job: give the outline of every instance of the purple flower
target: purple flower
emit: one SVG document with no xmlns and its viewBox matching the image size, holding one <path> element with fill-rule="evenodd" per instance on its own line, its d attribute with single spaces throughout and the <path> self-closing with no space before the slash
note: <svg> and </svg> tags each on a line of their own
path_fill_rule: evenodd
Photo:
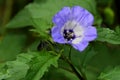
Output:
<svg viewBox="0 0 120 80">
<path fill-rule="evenodd" d="M 64 44 L 67 43 L 71 45 L 76 49 L 80 51 L 82 51 L 88 46 L 89 42 L 90 41 L 94 40 L 95 38 L 96 40 L 97 34 L 96 28 L 92 26 L 93 22 L 94 22 L 94 18 L 92 14 L 85 9 L 79 6 L 75 6 L 71 8 L 69 7 L 65 7 L 60 10 L 53 18 L 53 23 L 56 25 L 52 28 L 51 33 L 52 31 L 52 37 L 54 41 L 55 42 Z"/>
</svg>

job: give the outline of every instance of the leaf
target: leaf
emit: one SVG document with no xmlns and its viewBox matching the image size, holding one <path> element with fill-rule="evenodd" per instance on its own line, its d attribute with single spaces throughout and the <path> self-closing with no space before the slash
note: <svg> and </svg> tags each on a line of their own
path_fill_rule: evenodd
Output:
<svg viewBox="0 0 120 80">
<path fill-rule="evenodd" d="M 92 1 L 86 0 L 85 1 L 81 0 L 74 0 L 76 1 L 68 0 L 59 1 L 53 0 L 46 0 L 48 1 L 44 2 L 44 4 L 33 3 L 28 5 L 27 7 L 29 12 L 30 12 L 31 16 L 32 17 L 34 26 L 38 29 L 42 31 L 43 29 L 43 31 L 51 27 L 50 25 L 52 24 L 52 18 L 61 8 L 65 6 L 69 6 L 71 7 L 77 5 L 79 5 L 85 8 L 91 12 L 94 12 L 92 13 L 96 14 L 96 10 L 95 1 L 93 0 Z M 55 6 L 57 7 L 54 7 Z"/>
<path fill-rule="evenodd" d="M 34 0 L 34 2 L 39 3 L 40 3 L 40 4 L 44 2 L 45 3 L 50 2 L 48 3 L 52 3 L 50 4 L 49 5 L 53 4 L 57 6 L 59 5 L 60 7 L 62 3 L 62 7 L 65 6 L 72 6 L 79 5 L 85 8 L 91 12 L 96 13 L 96 1 L 94 0 L 83 0 L 85 1 L 81 0 L 74 0 L 76 1 L 69 0 L 65 0 L 61 1 L 60 0 L 58 5 L 57 2 L 59 1 L 54 0 L 55 1 L 51 0 Z M 53 7 L 56 8 L 58 7 Z M 52 1 L 53 1 L 54 2 L 52 2 Z M 67 5 L 64 5 L 65 4 Z"/>
<path fill-rule="evenodd" d="M 58 66 L 57 61 L 60 56 L 61 55 L 54 56 L 56 55 L 53 55 L 49 52 L 30 52 L 30 51 L 27 53 L 20 54 L 16 57 L 18 58 L 14 61 L 9 61 L 4 64 L 6 65 L 1 65 L 0 68 L 0 80 L 4 79 L 7 80 L 22 80 L 20 79 L 25 80 L 38 80 L 43 76 L 46 71 L 48 71 L 48 68 L 52 65 L 56 67 Z"/>
<path fill-rule="evenodd" d="M 112 48 L 105 45 L 105 43 L 99 42 L 100 43 L 96 42 L 93 44 L 91 45 L 93 46 L 95 51 L 97 54 L 90 59 L 88 64 L 86 66 L 85 71 L 86 75 L 89 80 L 97 80 L 98 76 L 101 72 L 102 71 L 107 67 L 111 65 L 114 66 L 119 65 L 120 61 L 120 54 L 119 53 L 120 51 L 119 46 L 117 50 L 116 48 L 118 47 L 113 48 L 115 47 L 113 45 Z"/>
<path fill-rule="evenodd" d="M 31 61 L 34 56 L 33 54 L 32 56 L 33 52 L 27 52 L 29 53 L 24 53 L 20 54 L 17 56 L 17 60 L 15 60 L 21 62 L 25 63 L 29 63 Z"/>
<path fill-rule="evenodd" d="M 48 0 L 34 0 L 34 2 L 41 3 L 42 2 L 46 2 Z"/>
<path fill-rule="evenodd" d="M 12 28 L 18 28 L 27 26 L 31 25 L 36 28 L 35 29 L 34 31 L 39 33 L 40 35 L 45 36 L 46 36 L 46 31 L 47 29 L 52 27 L 52 17 L 60 10 L 65 6 L 70 6 L 70 7 L 78 5 L 83 7 L 90 11 L 91 12 L 95 15 L 96 15 L 96 5 L 95 0 L 73 0 L 75 1 L 71 0 L 65 0 L 61 1 L 53 0 L 47 0 L 43 2 L 43 0 L 42 1 L 42 3 L 41 0 L 40 1 L 41 3 L 40 4 L 38 0 L 36 0 L 37 2 L 32 3 L 28 4 L 25 8 L 14 17 L 11 22 L 8 23 L 7 27 Z"/>
<path fill-rule="evenodd" d="M 98 78 L 100 80 L 120 80 L 120 67 L 118 66 L 108 71 L 106 71 L 102 72 Z"/>
<path fill-rule="evenodd" d="M 86 67 L 88 63 L 89 65 L 90 61 L 93 57 L 94 56 L 97 54 L 93 47 L 91 46 L 89 46 L 82 54 L 83 59 L 81 64 L 82 64 L 83 67 Z"/>
<path fill-rule="evenodd" d="M 61 55 L 56 56 L 52 55 L 48 52 L 39 52 L 41 53 L 37 53 L 39 54 L 35 57 L 34 58 L 30 64 L 31 64 L 31 68 L 29 70 L 27 75 L 24 80 L 40 80 L 42 76 L 43 76 L 46 71 L 48 71 L 48 68 L 52 65 L 56 67 L 58 66 L 57 61 L 60 56 Z"/>
<path fill-rule="evenodd" d="M 26 39 L 26 35 L 22 34 L 16 34 L 10 33 L 6 35 L 5 35 L 1 41 L 0 44 L 0 61 L 3 62 L 8 60 L 12 60 L 15 59 L 16 55 L 21 52 L 21 51 L 25 45 Z"/>
<path fill-rule="evenodd" d="M 14 16 L 12 20 L 5 26 L 8 28 L 19 28 L 32 25 L 32 20 L 30 16 L 30 14 L 27 9 L 24 8 L 24 9 L 20 11 L 15 15 L 17 16 Z"/>
<path fill-rule="evenodd" d="M 74 64 L 78 71 L 81 71 L 82 70 L 85 74 L 88 80 L 94 80 L 94 79 L 96 75 L 93 75 L 93 73 L 91 73 L 87 74 L 89 70 L 86 69 L 91 62 L 91 59 L 93 59 L 97 53 L 96 52 L 94 49 L 93 45 L 89 45 L 83 52 L 79 52 L 79 51 L 74 49 L 73 47 L 71 50 L 71 59 L 73 64 Z M 64 49 L 64 56 L 65 54 L 68 58 L 69 55 L 67 54 L 69 54 L 70 46 L 69 47 L 65 46 Z M 66 70 L 67 69 L 69 69 L 68 65 L 67 68 L 66 66 L 64 63 L 64 65 L 62 64 L 60 64 L 60 66 L 63 65 L 61 66 L 66 67 Z M 92 75 L 92 78 L 91 76 Z"/>
<path fill-rule="evenodd" d="M 45 77 L 40 80 L 49 80 L 47 79 L 52 80 L 79 80 L 79 78 L 73 73 L 65 69 L 69 69 L 68 68 L 64 69 L 60 68 L 56 68 L 50 67 L 49 73 L 48 71 L 44 76 Z M 63 63 L 62 65 L 64 65 Z"/>
<path fill-rule="evenodd" d="M 115 30 L 111 30 L 108 28 L 100 28 L 96 29 L 98 30 L 98 36 L 97 40 L 99 41 L 106 42 L 113 44 L 120 44 L 120 32 L 119 34 L 114 31 Z"/>
<path fill-rule="evenodd" d="M 29 68 L 28 62 L 30 62 L 33 56 L 30 54 L 23 54 L 25 53 L 18 55 L 17 59 L 14 61 L 10 61 L 6 62 L 2 68 L 0 70 L 0 80 L 4 80 L 2 79 L 9 80 L 19 80 L 24 78 L 27 73 L 27 72 Z"/>
<path fill-rule="evenodd" d="M 29 69 L 29 66 L 26 64 L 22 62 L 16 61 L 12 61 L 14 62 L 8 62 L 7 64 L 8 68 L 7 72 L 9 73 L 7 74 L 11 76 L 6 79 L 8 80 L 18 80 L 24 78 L 26 74 L 28 69 Z"/>
</svg>

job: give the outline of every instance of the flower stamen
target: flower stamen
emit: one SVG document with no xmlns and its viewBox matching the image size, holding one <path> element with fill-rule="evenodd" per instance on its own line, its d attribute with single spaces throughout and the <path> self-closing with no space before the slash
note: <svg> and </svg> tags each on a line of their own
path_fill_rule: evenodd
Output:
<svg viewBox="0 0 120 80">
<path fill-rule="evenodd" d="M 65 29 L 63 32 L 63 37 L 68 41 L 75 39 L 75 35 L 73 31 L 74 30 L 68 29 L 70 30 Z"/>
</svg>

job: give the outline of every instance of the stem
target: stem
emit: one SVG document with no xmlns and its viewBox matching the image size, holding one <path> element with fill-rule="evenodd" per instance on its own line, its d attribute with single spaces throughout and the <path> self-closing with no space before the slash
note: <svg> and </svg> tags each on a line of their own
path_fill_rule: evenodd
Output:
<svg viewBox="0 0 120 80">
<path fill-rule="evenodd" d="M 81 69 L 81 68 L 80 66 L 80 70 L 81 76 L 85 79 L 80 79 L 82 80 L 86 80 L 86 76 L 85 75 Z M 71 54 L 72 46 L 70 47 L 69 56 L 69 60 L 73 61 L 71 59 Z M 76 70 L 77 71 L 75 67 L 72 65 L 75 71 Z M 77 73 L 80 75 L 78 71 Z"/>
<path fill-rule="evenodd" d="M 87 80 L 85 75 L 84 74 L 80 68 L 80 73 L 79 73 L 72 63 L 71 60 L 71 51 L 72 47 L 70 47 L 69 54 L 69 58 L 61 54 L 61 57 L 60 58 L 69 64 L 72 70 L 75 74 L 80 80 Z M 60 51 L 60 53 L 61 53 L 61 52 Z"/>
<path fill-rule="evenodd" d="M 74 72 L 75 72 L 76 76 L 81 80 L 85 80 L 84 79 L 79 73 L 73 65 L 74 64 L 70 63 L 69 64 Z"/>
<path fill-rule="evenodd" d="M 66 57 L 62 55 L 61 54 L 61 58 L 65 60 L 70 66 L 71 68 L 79 79 L 81 80 L 85 80 L 81 74 L 79 74 L 79 73 L 72 63 L 71 60 L 70 60 Z"/>
</svg>

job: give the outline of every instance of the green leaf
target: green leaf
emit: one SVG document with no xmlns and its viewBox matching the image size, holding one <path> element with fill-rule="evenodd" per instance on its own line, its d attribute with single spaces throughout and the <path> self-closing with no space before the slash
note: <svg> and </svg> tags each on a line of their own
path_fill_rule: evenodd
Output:
<svg viewBox="0 0 120 80">
<path fill-rule="evenodd" d="M 48 68 L 52 65 L 56 67 L 58 66 L 57 61 L 60 56 L 61 55 L 55 56 L 50 54 L 50 52 L 43 52 L 45 51 L 38 53 L 39 54 L 35 56 L 37 57 L 34 57 L 31 63 L 29 64 L 31 64 L 31 68 L 30 68 L 26 77 L 25 76 L 25 80 L 40 80 L 42 76 L 43 76 L 46 71 L 48 71 Z"/>
<path fill-rule="evenodd" d="M 34 2 L 41 3 L 42 2 L 46 2 L 48 0 L 34 0 Z"/>
<path fill-rule="evenodd" d="M 27 5 L 24 9 L 15 16 L 10 23 L 8 23 L 7 27 L 12 28 L 17 28 L 24 27 L 30 25 L 34 26 L 35 28 L 35 30 L 34 31 L 39 33 L 40 35 L 45 36 L 46 36 L 46 31 L 47 29 L 52 27 L 52 17 L 60 10 L 65 6 L 70 6 L 70 7 L 78 5 L 83 7 L 87 9 L 89 11 L 95 15 L 96 15 L 96 5 L 95 0 L 73 0 L 75 1 L 71 0 L 65 0 L 61 1 L 53 0 L 47 0 L 43 2 L 42 0 L 42 3 L 37 2 L 32 3 Z M 41 2 L 41 0 L 39 1 Z"/>
<path fill-rule="evenodd" d="M 0 80 L 4 79 L 7 80 L 19 80 L 24 78 L 27 73 L 27 72 L 29 68 L 28 62 L 30 62 L 33 57 L 33 55 L 29 54 L 23 54 L 25 53 L 18 55 L 17 59 L 14 61 L 10 61 L 6 62 L 2 68 L 0 70 Z"/>
<path fill-rule="evenodd" d="M 32 56 L 32 52 L 27 52 L 29 53 L 24 53 L 20 54 L 17 56 L 17 60 L 16 61 L 25 63 L 29 63 L 32 59 L 34 56 L 33 54 Z"/>
<path fill-rule="evenodd" d="M 63 67 L 63 69 L 59 68 L 56 68 L 50 67 L 49 73 L 48 71 L 41 80 L 49 80 L 47 79 L 52 80 L 79 80 L 79 78 L 73 73 L 67 70 L 65 70 L 69 68 L 64 69 Z M 62 65 L 64 65 L 63 63 Z"/>
<path fill-rule="evenodd" d="M 16 55 L 21 52 L 25 45 L 26 39 L 26 35 L 22 34 L 16 34 L 10 33 L 6 35 L 5 35 L 1 41 L 0 44 L 0 61 L 3 62 L 8 60 L 12 60 L 15 59 Z"/>
<path fill-rule="evenodd" d="M 102 72 L 98 78 L 100 80 L 120 80 L 120 67 L 118 66 L 110 70 Z"/>
<path fill-rule="evenodd" d="M 90 61 L 91 58 L 92 60 L 92 57 L 96 55 L 96 53 L 93 47 L 92 46 L 88 46 L 83 52 L 80 52 L 74 49 L 72 49 L 71 54 L 72 52 L 71 56 L 72 60 L 76 66 L 79 66 L 86 67 L 87 65 Z M 67 49 L 67 51 L 68 51 L 68 50 Z"/>
<path fill-rule="evenodd" d="M 120 32 L 119 34 L 114 31 L 115 30 L 111 30 L 108 28 L 100 28 L 96 29 L 98 30 L 98 36 L 97 40 L 99 41 L 106 42 L 113 44 L 120 44 Z"/>
<path fill-rule="evenodd" d="M 19 12 L 18 11 L 18 15 L 17 13 L 16 16 L 5 26 L 8 28 L 19 28 L 32 25 L 32 20 L 30 16 L 30 14 L 26 8 L 25 8 Z"/>
<path fill-rule="evenodd" d="M 36 28 L 40 28 L 40 30 L 45 30 L 51 27 L 50 25 L 52 24 L 52 18 L 61 8 L 65 6 L 69 6 L 71 7 L 77 5 L 79 5 L 85 8 L 91 12 L 93 12 L 93 14 L 96 14 L 96 8 L 95 1 L 93 0 L 92 1 L 86 0 L 85 1 L 81 0 L 74 0 L 76 1 L 70 0 L 57 1 L 55 0 L 48 0 L 43 4 L 33 3 L 28 5 L 27 7 L 30 13 L 32 18 L 33 18 L 33 23 L 34 23 Z"/>
<path fill-rule="evenodd" d="M 97 54 L 92 46 L 90 46 L 83 52 L 81 57 L 83 58 L 81 63 L 83 67 L 86 67 L 87 65 L 88 63 L 89 65 L 90 61 L 93 57 L 94 56 Z"/>
<path fill-rule="evenodd" d="M 26 64 L 22 62 L 16 61 L 12 61 L 14 62 L 7 62 L 8 70 L 7 69 L 8 75 L 9 75 L 11 76 L 6 79 L 8 80 L 18 80 L 24 78 L 26 74 L 28 69 L 29 69 L 29 66 Z"/>
<path fill-rule="evenodd" d="M 91 62 L 92 59 L 96 56 L 97 52 L 95 51 L 93 46 L 95 45 L 90 45 L 82 52 L 79 51 L 74 49 L 73 47 L 71 50 L 71 59 L 73 64 L 74 64 L 78 71 L 81 71 L 82 70 L 85 74 L 88 80 L 94 80 L 96 75 L 94 75 L 94 74 L 89 72 L 89 74 L 87 74 L 89 70 L 87 69 L 86 69 Z M 68 58 L 69 54 L 70 46 L 69 47 L 65 46 L 64 49 L 64 50 L 63 54 L 67 56 Z M 69 69 L 69 67 L 64 64 L 65 65 L 61 64 L 59 65 L 67 68 L 65 69 Z"/>
<path fill-rule="evenodd" d="M 105 43 L 99 42 L 100 43 L 96 42 L 93 44 L 91 45 L 93 46 L 95 51 L 97 54 L 92 57 L 89 61 L 89 62 L 86 66 L 85 71 L 86 75 L 89 80 L 97 80 L 98 76 L 101 72 L 102 71 L 107 67 L 111 65 L 112 66 L 114 66 L 119 65 L 120 57 L 120 53 L 119 55 L 120 50 L 118 46 L 118 48 L 116 47 L 114 48 L 113 44 L 112 47 L 108 47 L 108 44 L 106 47 Z M 111 46 L 110 44 L 109 46 Z"/>
</svg>

